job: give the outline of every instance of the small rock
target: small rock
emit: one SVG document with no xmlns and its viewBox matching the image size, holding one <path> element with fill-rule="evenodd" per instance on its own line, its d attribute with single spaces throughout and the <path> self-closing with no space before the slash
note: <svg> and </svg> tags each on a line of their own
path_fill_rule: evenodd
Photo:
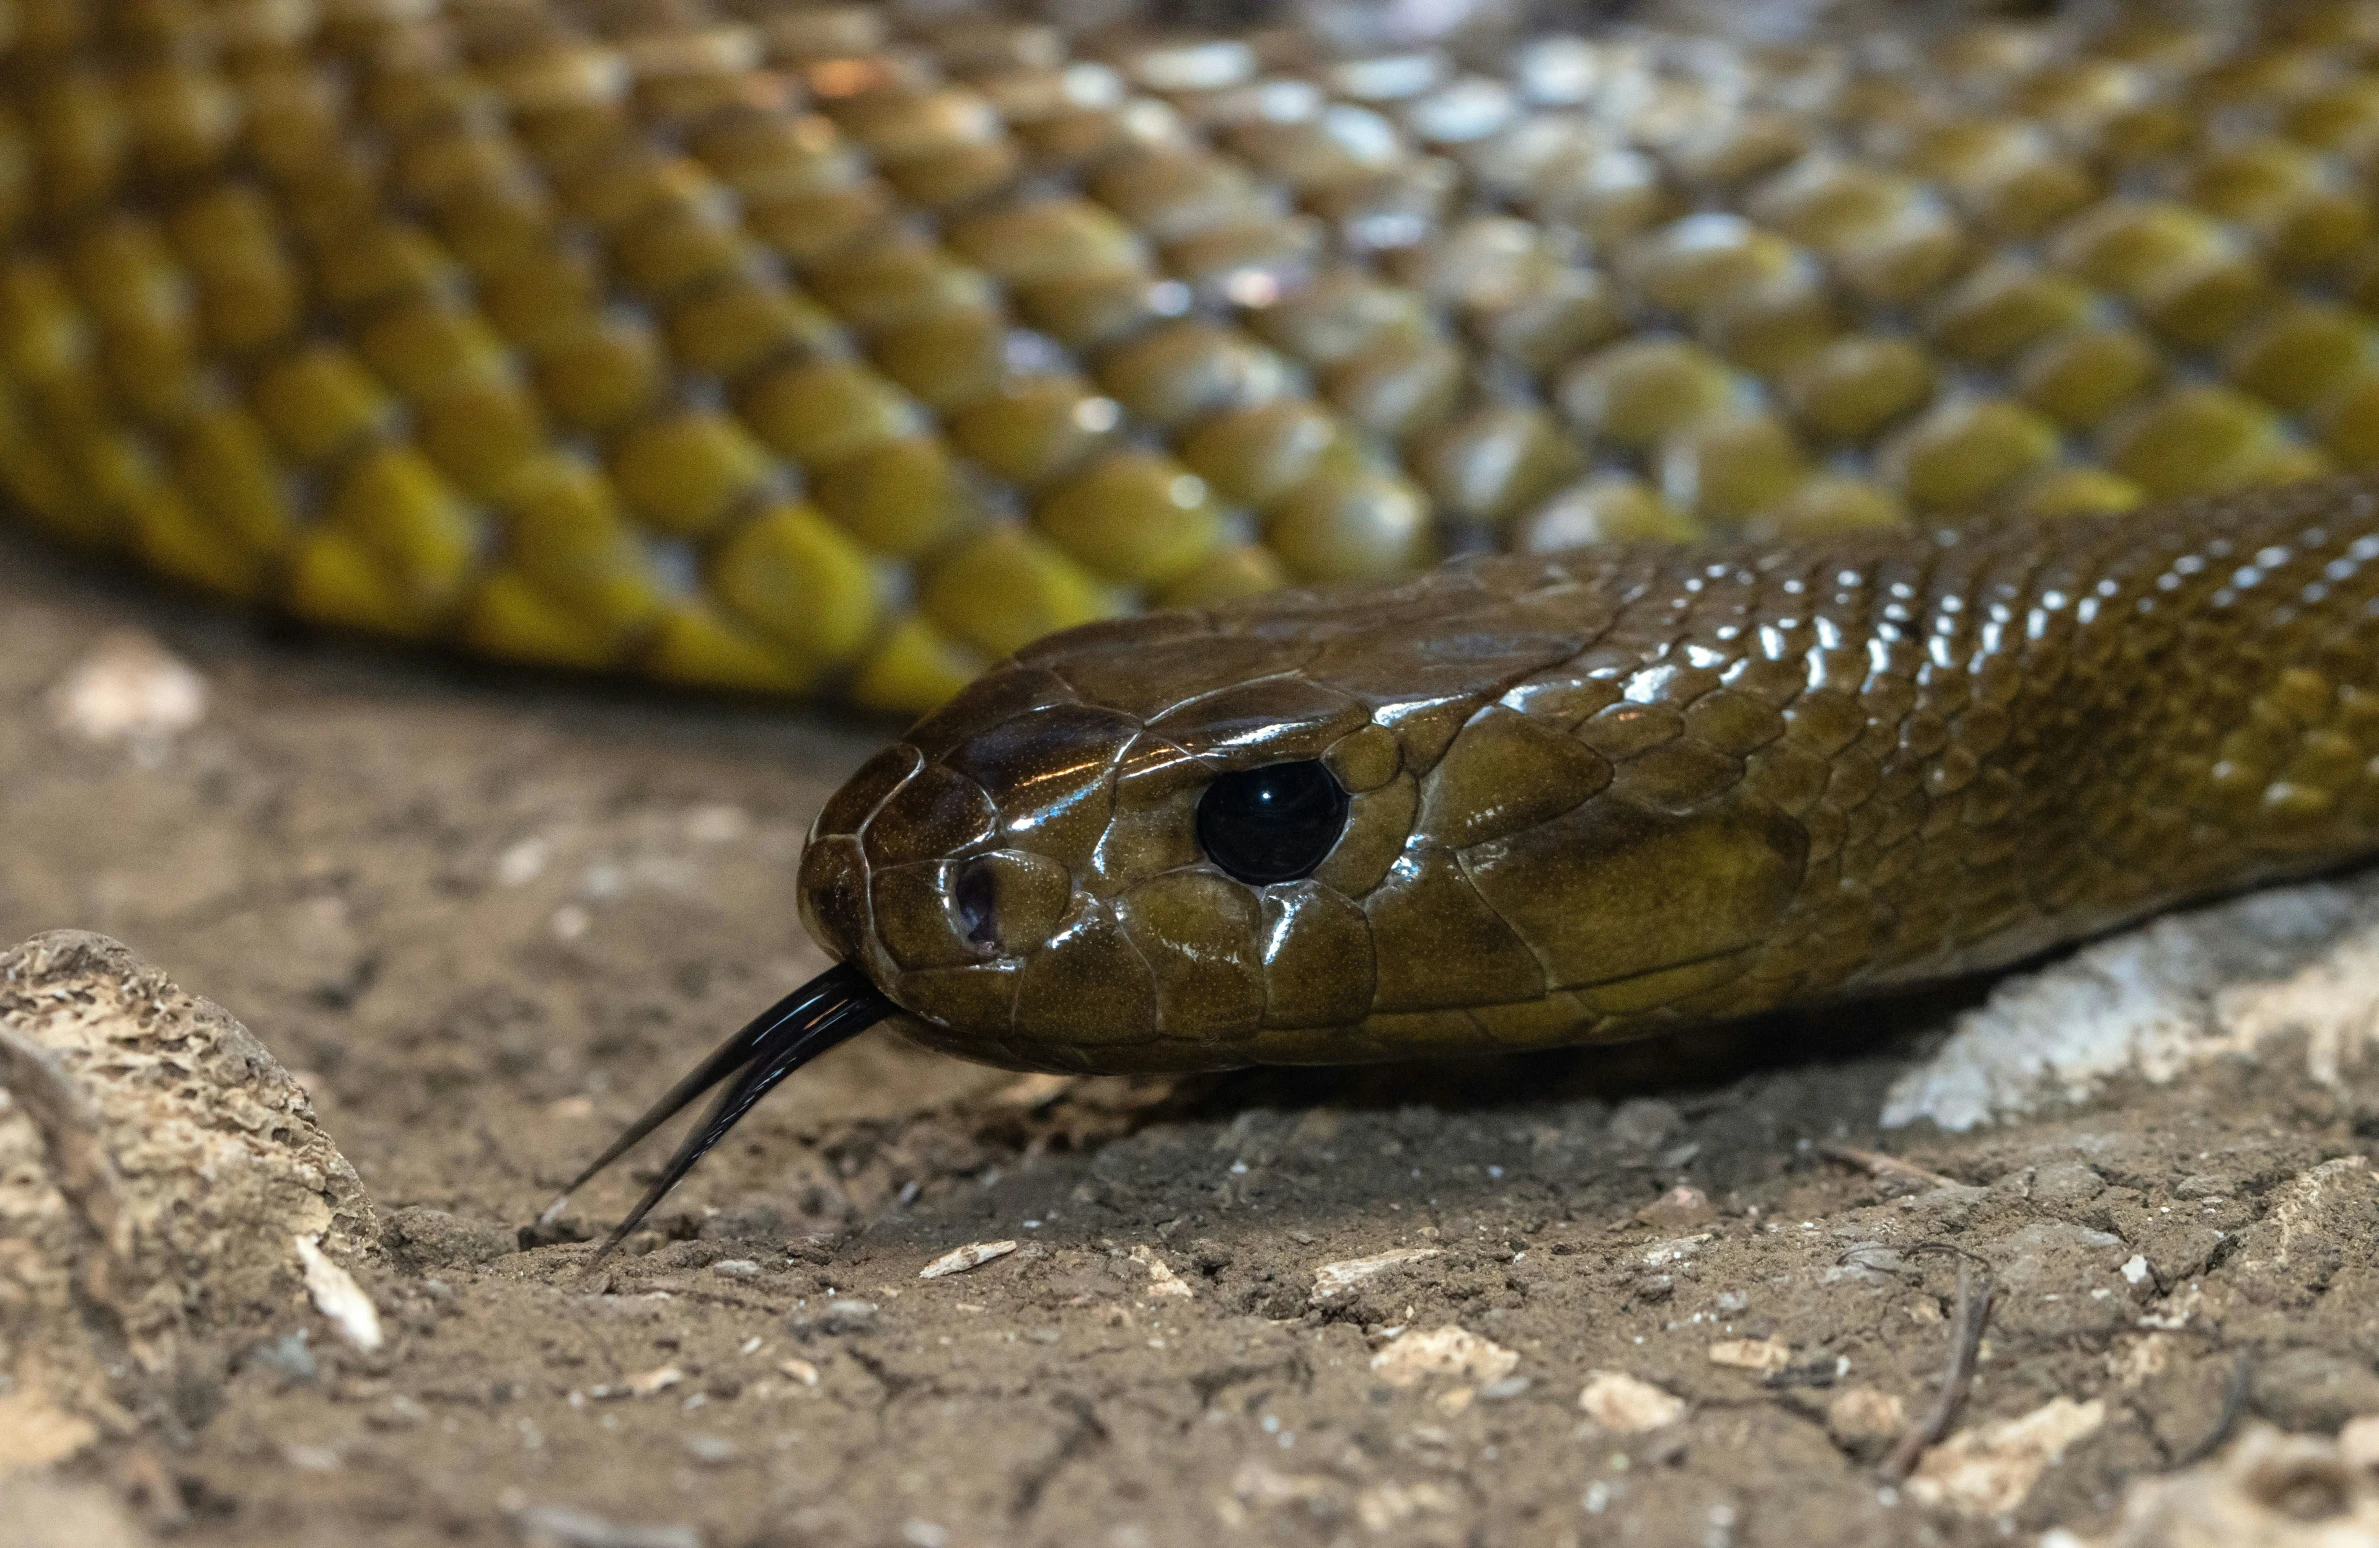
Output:
<svg viewBox="0 0 2379 1548">
<path fill-rule="evenodd" d="M 1905 1406 L 1899 1397 L 1869 1386 L 1853 1386 L 1837 1393 L 1826 1408 L 1826 1427 L 1836 1443 L 1863 1461 L 1880 1457 L 1907 1429 Z"/>
<path fill-rule="evenodd" d="M 371 1206 L 353 1169 L 320 1128 L 304 1092 L 261 1044 L 223 1010 L 186 994 L 115 941 L 59 930 L 0 953 L 0 1140 L 0 1282 L 0 1385 L 83 1418 L 163 1410 L 180 1376 L 222 1369 L 215 1340 L 282 1322 L 305 1290 L 353 1337 L 368 1306 L 345 1265 L 370 1249 L 378 1233 Z M 40 1376 L 7 1365 L 28 1350 L 39 1352 Z M 94 1306 L 116 1331 L 97 1338 Z"/>
<path fill-rule="evenodd" d="M 1139 1263 L 1148 1271 L 1150 1281 L 1145 1294 L 1152 1299 L 1189 1299 L 1195 1293 L 1153 1249 L 1145 1245 L 1135 1245 L 1130 1254 L 1132 1261 Z"/>
<path fill-rule="evenodd" d="M 1391 1387 L 1411 1387 L 1435 1375 L 1491 1384 L 1510 1376 L 1518 1362 L 1518 1354 L 1451 1323 L 1431 1330 L 1406 1332 L 1396 1337 L 1372 1356 L 1370 1369 Z"/>
<path fill-rule="evenodd" d="M 1715 1218 L 1716 1212 L 1704 1190 L 1687 1185 L 1679 1185 L 1636 1212 L 1635 1218 L 1639 1223 L 1666 1231 L 1682 1234 Z"/>
<path fill-rule="evenodd" d="M 1676 1238 L 1653 1243 L 1644 1250 L 1642 1262 L 1649 1267 L 1671 1266 L 1695 1255 L 1713 1238 L 1707 1233 Z"/>
<path fill-rule="evenodd" d="M 917 1276 L 921 1279 L 932 1279 L 964 1273 L 1016 1251 L 1020 1245 L 1015 1239 L 969 1243 L 950 1250 L 922 1268 Z"/>
<path fill-rule="evenodd" d="M 1441 1248 L 1395 1248 L 1378 1254 L 1324 1264 L 1316 1270 L 1311 1295 L 1313 1302 L 1324 1305 L 1347 1298 L 1364 1282 L 1388 1270 L 1442 1255 Z"/>
<path fill-rule="evenodd" d="M 9 1548 L 143 1548 L 152 1538 L 139 1528 L 112 1491 L 95 1483 L 70 1483 L 39 1474 L 6 1475 L 6 1467 L 0 1465 L 0 1523 L 7 1523 Z"/>
<path fill-rule="evenodd" d="M 1911 1496 L 1924 1505 L 1948 1509 L 1971 1519 L 1989 1519 L 2017 1509 L 2046 1469 L 2060 1460 L 2068 1447 L 2097 1430 L 2105 1420 L 2105 1403 L 2097 1398 L 2081 1404 L 2061 1395 L 2023 1415 L 1961 1431 L 1926 1453 L 1906 1485 Z"/>
<path fill-rule="evenodd" d="M 98 1438 L 98 1429 L 89 1419 L 51 1403 L 38 1388 L 28 1387 L 0 1393 L 0 1476 L 15 1471 L 29 1471 L 65 1461 L 80 1453 Z"/>
<path fill-rule="evenodd" d="M 2119 1523 L 2096 1548 L 2340 1548 L 2379 1541 L 2379 1476 L 2348 1461 L 2340 1444 L 2316 1437 L 2284 1435 L 2261 1422 L 2249 1422 L 2225 1453 L 2176 1474 L 2134 1478 L 2124 1497 Z M 2060 1531 L 2043 1538 L 2043 1548 L 2083 1548 L 2081 1538 Z"/>
<path fill-rule="evenodd" d="M 854 1334 L 870 1332 L 876 1327 L 879 1315 L 878 1307 L 872 1302 L 854 1299 L 836 1299 L 828 1305 L 821 1320 L 826 1331 L 835 1334 Z"/>
<path fill-rule="evenodd" d="M 818 1367 L 810 1361 L 796 1358 L 789 1358 L 778 1363 L 777 1369 L 780 1373 L 808 1387 L 815 1387 L 819 1384 L 820 1374 Z"/>
<path fill-rule="evenodd" d="M 684 1378 L 684 1372 L 673 1363 L 630 1376 L 623 1385 L 629 1395 L 640 1398 L 653 1396 L 680 1383 Z"/>
<path fill-rule="evenodd" d="M 348 1272 L 321 1252 L 318 1235 L 293 1237 L 293 1246 L 300 1262 L 306 1286 L 315 1305 L 347 1342 L 365 1354 L 378 1350 L 384 1339 L 375 1305 Z"/>
<path fill-rule="evenodd" d="M 473 1220 L 426 1206 L 408 1206 L 393 1211 L 387 1219 L 384 1241 L 399 1266 L 416 1274 L 443 1268 L 480 1266 L 520 1250 L 519 1231 L 497 1223 Z"/>
<path fill-rule="evenodd" d="M 737 1279 L 757 1278 L 761 1271 L 759 1262 L 748 1259 L 722 1259 L 711 1264 L 711 1273 L 723 1277 Z"/>
<path fill-rule="evenodd" d="M 1461 1500 L 1452 1490 L 1441 1484 L 1429 1481 L 1419 1481 L 1410 1484 L 1382 1483 L 1365 1488 L 1357 1496 L 1355 1507 L 1356 1518 L 1373 1534 L 1388 1534 L 1423 1514 L 1451 1514 L 1460 1508 Z"/>
<path fill-rule="evenodd" d="M 1579 1398 L 1579 1408 L 1600 1427 L 1617 1434 L 1637 1434 L 1674 1424 L 1685 1416 L 1687 1405 L 1683 1400 L 1651 1383 L 1624 1373 L 1592 1372 Z"/>
<path fill-rule="evenodd" d="M 1784 1370 L 1791 1365 L 1791 1346 L 1783 1339 L 1771 1336 L 1763 1339 L 1734 1339 L 1712 1343 L 1707 1350 L 1707 1358 L 1713 1364 L 1765 1374 Z"/>
<path fill-rule="evenodd" d="M 126 742 L 151 748 L 200 723 L 206 712 L 208 696 L 206 680 L 144 632 L 119 629 L 102 636 L 91 651 L 51 690 L 51 712 L 60 728 L 95 742 Z"/>
<path fill-rule="evenodd" d="M 2379 1476 L 2379 1414 L 2357 1416 L 2342 1427 L 2337 1438 L 2340 1457 L 2350 1467 Z"/>
</svg>

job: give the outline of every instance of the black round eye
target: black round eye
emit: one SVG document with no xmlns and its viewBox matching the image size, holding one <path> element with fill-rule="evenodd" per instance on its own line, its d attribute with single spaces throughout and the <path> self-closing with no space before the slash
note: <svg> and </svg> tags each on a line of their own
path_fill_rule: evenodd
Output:
<svg viewBox="0 0 2379 1548">
<path fill-rule="evenodd" d="M 1207 856 L 1236 879 L 1257 885 L 1294 880 L 1310 875 L 1335 845 L 1346 824 L 1350 799 L 1334 777 L 1318 760 L 1276 764 L 1222 775 L 1201 795 L 1195 823 L 1198 839 Z"/>
</svg>

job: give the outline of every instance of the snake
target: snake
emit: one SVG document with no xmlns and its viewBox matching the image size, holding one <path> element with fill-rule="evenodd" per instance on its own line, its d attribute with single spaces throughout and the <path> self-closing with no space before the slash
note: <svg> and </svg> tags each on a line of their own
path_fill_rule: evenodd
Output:
<svg viewBox="0 0 2379 1548">
<path fill-rule="evenodd" d="M 2197 7 L 1254 5 L 1204 18 L 1118 0 L 1012 7 L 728 0 L 18 0 L 0 13 L 0 508 L 58 542 L 124 556 L 190 591 L 333 630 L 696 691 L 777 695 L 915 723 L 823 807 L 800 866 L 801 921 L 838 964 L 732 1036 L 618 1139 L 596 1168 L 723 1085 L 614 1243 L 778 1080 L 868 1024 L 991 1063 L 1086 1073 L 1405 1058 L 1604 1041 L 1999 967 L 2177 902 L 2353 859 L 2379 832 L 2372 602 L 2379 425 L 2379 11 L 2359 0 Z"/>
</svg>

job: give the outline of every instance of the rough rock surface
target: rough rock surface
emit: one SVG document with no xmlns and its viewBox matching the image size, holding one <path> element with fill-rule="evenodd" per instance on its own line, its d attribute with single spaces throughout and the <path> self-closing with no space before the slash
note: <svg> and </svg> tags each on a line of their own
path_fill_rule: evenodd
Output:
<svg viewBox="0 0 2379 1548">
<path fill-rule="evenodd" d="M 0 1382 L 0 1470 L 65 1460 L 105 1432 L 123 1433 L 186 1402 L 191 1372 L 219 1362 L 222 1342 L 304 1307 L 308 1288 L 295 1243 L 303 1237 L 334 1260 L 352 1259 L 374 1239 L 374 1213 L 354 1170 L 316 1123 L 306 1094 L 251 1034 L 222 1009 L 185 993 L 114 940 L 83 932 L 54 930 L 0 953 Z"/>
<path fill-rule="evenodd" d="M 2335 1090 L 2379 1042 L 2379 876 L 2365 874 L 2347 881 L 2277 888 L 2169 915 L 2093 944 L 2064 960 L 2005 980 L 1982 1006 L 1960 1016 L 1939 1053 L 1895 1082 L 1883 1108 L 1886 1128 L 1926 1120 L 1955 1132 L 2030 1113 L 2050 1103 L 2083 1101 L 2120 1077 L 2166 1085 L 2191 1069 L 2225 1056 L 2253 1056 L 2281 1035 L 2301 1036 L 2308 1075 Z"/>
<path fill-rule="evenodd" d="M 2379 1456 L 2367 1454 L 2379 1421 L 2366 1421 L 2362 1430 L 2339 1437 L 2285 1434 L 2268 1425 L 2253 1422 L 2221 1455 L 2168 1476 L 2141 1479 L 2126 1492 L 2119 1525 L 2104 1538 L 2085 1539 L 2062 1529 L 2045 1534 L 2041 1548 L 2368 1548 L 2379 1541 Z"/>
</svg>

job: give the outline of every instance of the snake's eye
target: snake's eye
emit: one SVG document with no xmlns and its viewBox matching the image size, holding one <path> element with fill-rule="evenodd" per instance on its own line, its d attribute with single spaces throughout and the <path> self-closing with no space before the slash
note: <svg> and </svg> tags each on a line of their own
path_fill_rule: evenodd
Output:
<svg viewBox="0 0 2379 1548">
<path fill-rule="evenodd" d="M 1308 760 L 1270 765 L 1222 775 L 1201 795 L 1196 814 L 1196 834 L 1207 856 L 1236 879 L 1256 885 L 1296 880 L 1312 873 L 1335 845 L 1347 821 L 1350 798 L 1321 762 Z"/>
</svg>

